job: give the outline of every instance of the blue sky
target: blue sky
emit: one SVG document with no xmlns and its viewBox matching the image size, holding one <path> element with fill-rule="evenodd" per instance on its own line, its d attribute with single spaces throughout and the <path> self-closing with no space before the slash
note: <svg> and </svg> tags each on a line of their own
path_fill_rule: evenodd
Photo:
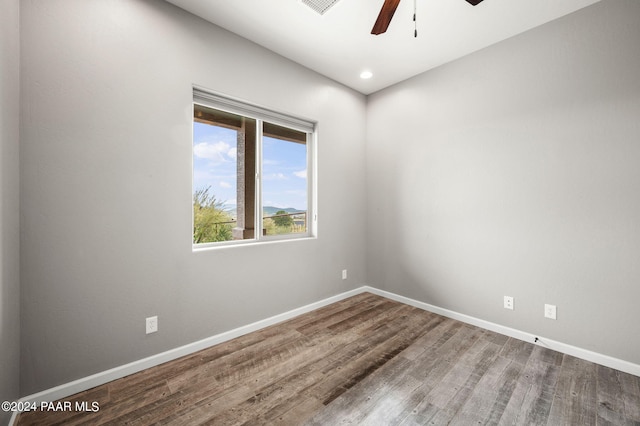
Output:
<svg viewBox="0 0 640 426">
<path fill-rule="evenodd" d="M 218 200 L 235 208 L 236 200 L 236 168 L 237 154 L 236 131 L 216 126 L 199 123 L 194 123 L 193 162 L 193 182 L 194 190 L 209 187 Z M 306 145 L 265 137 L 263 143 L 263 206 L 272 206 L 282 208 L 292 207 L 301 210 L 306 210 L 306 194 L 307 188 L 306 171 Z"/>
</svg>

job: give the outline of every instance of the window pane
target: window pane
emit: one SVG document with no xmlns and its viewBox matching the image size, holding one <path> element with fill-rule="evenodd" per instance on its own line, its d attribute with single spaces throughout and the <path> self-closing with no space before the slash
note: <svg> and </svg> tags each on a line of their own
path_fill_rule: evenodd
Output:
<svg viewBox="0 0 640 426">
<path fill-rule="evenodd" d="M 193 245 L 230 242 L 237 240 L 261 240 L 263 236 L 274 236 L 303 237 L 308 236 L 313 228 L 309 209 L 314 207 L 308 200 L 311 186 L 307 179 L 307 164 L 311 164 L 309 146 L 307 142 L 314 131 L 314 125 L 305 121 L 212 95 L 212 100 L 194 89 L 193 156 Z M 210 103 L 219 100 L 221 105 Z"/>
<path fill-rule="evenodd" d="M 268 123 L 264 123 L 262 152 L 263 156 L 262 171 L 262 181 L 263 231 L 268 235 L 273 235 L 299 233 L 306 233 L 308 225 L 307 207 L 307 156 L 306 133 L 293 130 Z"/>
<path fill-rule="evenodd" d="M 237 149 L 238 131 L 237 127 L 240 122 L 241 117 L 207 108 L 195 105 L 194 110 L 193 145 L 193 244 L 233 240 L 233 230 L 236 226 L 237 170 Z"/>
</svg>

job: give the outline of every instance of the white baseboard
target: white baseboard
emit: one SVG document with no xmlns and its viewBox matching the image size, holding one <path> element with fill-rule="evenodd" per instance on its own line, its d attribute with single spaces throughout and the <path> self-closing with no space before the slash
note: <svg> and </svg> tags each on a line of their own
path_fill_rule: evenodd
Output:
<svg viewBox="0 0 640 426">
<path fill-rule="evenodd" d="M 535 344 L 634 375 L 640 376 L 640 365 L 594 352 L 497 324 L 415 300 L 386 291 L 367 286 L 362 287 L 336 295 L 308 305 L 244 326 L 189 344 L 68 383 L 21 398 L 20 401 L 34 403 L 55 401 L 163 363 L 174 360 L 212 346 L 284 321 L 355 295 L 368 292 L 450 318 Z M 9 426 L 13 426 L 18 413 L 14 413 L 9 422 Z M 533 342 L 537 336 L 539 341 Z"/>
<path fill-rule="evenodd" d="M 544 347 L 598 364 L 628 373 L 636 376 L 640 376 L 640 365 L 584 349 L 519 330 L 497 324 L 453 311 L 445 309 L 386 291 L 377 289 L 372 287 L 364 286 L 363 290 L 377 295 L 409 305 L 453 319 L 486 329 L 521 340 Z M 538 338 L 537 342 L 534 340 Z"/>
</svg>

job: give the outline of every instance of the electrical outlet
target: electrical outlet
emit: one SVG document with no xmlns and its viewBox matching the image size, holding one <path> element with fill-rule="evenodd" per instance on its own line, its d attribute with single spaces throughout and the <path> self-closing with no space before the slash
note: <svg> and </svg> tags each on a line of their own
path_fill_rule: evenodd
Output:
<svg viewBox="0 0 640 426">
<path fill-rule="evenodd" d="M 158 331 L 158 317 L 156 316 L 152 316 L 154 317 L 150 317 L 146 318 L 146 334 L 148 334 L 153 333 Z"/>
<path fill-rule="evenodd" d="M 509 296 L 504 296 L 504 307 L 505 309 L 514 310 L 514 298 Z"/>
<path fill-rule="evenodd" d="M 347 279 L 347 269 L 343 269 L 342 272 L 342 279 L 345 280 Z"/>
<path fill-rule="evenodd" d="M 545 308 L 544 313 L 545 317 L 551 319 L 555 320 L 557 319 L 556 312 L 556 307 L 555 305 L 545 304 Z"/>
</svg>

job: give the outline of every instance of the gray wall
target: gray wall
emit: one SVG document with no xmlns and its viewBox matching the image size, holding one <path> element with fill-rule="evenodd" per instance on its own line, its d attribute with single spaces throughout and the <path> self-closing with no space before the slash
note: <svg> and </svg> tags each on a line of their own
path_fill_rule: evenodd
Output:
<svg viewBox="0 0 640 426">
<path fill-rule="evenodd" d="M 640 364 L 638 305 L 640 298 L 640 71 L 640 2 L 633 0 L 605 0 L 597 4 L 372 95 L 368 103 L 367 131 L 368 231 L 367 283 L 448 309 Z M 554 321 L 543 318 L 543 303 L 557 304 L 559 318 Z M 503 294 L 515 297 L 515 311 L 502 309 Z"/>
<path fill-rule="evenodd" d="M 0 0 L 0 370 L 0 401 L 15 400 L 19 395 L 20 316 L 19 260 L 19 91 L 19 0 Z M 8 419 L 10 413 L 0 411 L 0 424 L 4 424 Z"/>
<path fill-rule="evenodd" d="M 373 95 L 365 103 L 365 97 L 161 1 L 125 0 L 116 1 L 50 0 L 22 2 L 21 265 L 22 298 L 21 395 L 28 394 L 186 344 L 359 286 L 365 283 L 456 311 L 640 364 L 637 317 L 640 246 L 640 143 L 640 60 L 635 44 L 640 38 L 640 3 L 633 0 L 608 0 Z M 191 252 L 191 84 L 198 84 L 278 110 L 319 120 L 319 239 Z M 2 198 L 2 365 L 15 366 L 18 353 L 17 152 L 17 1 L 2 0 Z M 17 370 L 11 367 L 0 372 L 1 398 L 16 397 Z M 144 335 L 144 317 L 159 315 L 160 333 Z M 542 318 L 543 303 L 558 304 L 558 321 Z M 516 297 L 516 311 L 501 308 L 503 294 Z M 350 269 L 347 282 L 339 277 L 342 268 Z"/>
<path fill-rule="evenodd" d="M 114 1 L 50 0 L 22 2 L 22 209 L 22 394 L 27 394 L 115 367 L 313 302 L 362 285 L 365 273 L 364 233 L 365 191 L 364 135 L 366 104 L 364 96 L 161 1 Z M 196 84 L 278 110 L 319 121 L 319 237 L 315 240 L 238 247 L 193 253 L 191 246 L 191 84 Z M 145 336 L 144 318 L 159 315 L 159 333 Z M 341 269 L 349 268 L 349 280 L 341 280 Z"/>
</svg>

